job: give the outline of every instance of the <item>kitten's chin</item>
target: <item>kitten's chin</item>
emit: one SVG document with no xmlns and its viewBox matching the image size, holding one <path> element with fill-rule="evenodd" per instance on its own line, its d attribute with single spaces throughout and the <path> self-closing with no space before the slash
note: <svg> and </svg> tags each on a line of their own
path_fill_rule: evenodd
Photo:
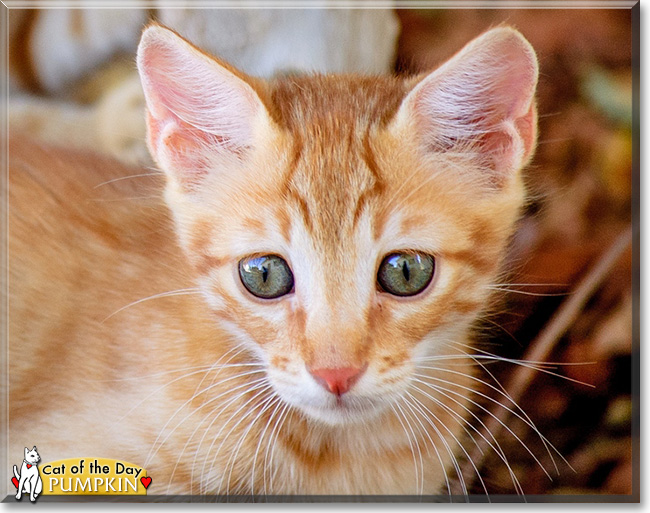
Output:
<svg viewBox="0 0 650 513">
<path fill-rule="evenodd" d="M 311 419 L 332 426 L 338 426 L 364 423 L 375 418 L 387 408 L 386 404 L 378 404 L 368 401 L 362 401 L 354 399 L 347 399 L 344 397 L 340 399 L 334 399 L 326 405 L 318 406 L 300 404 L 296 406 Z"/>
</svg>

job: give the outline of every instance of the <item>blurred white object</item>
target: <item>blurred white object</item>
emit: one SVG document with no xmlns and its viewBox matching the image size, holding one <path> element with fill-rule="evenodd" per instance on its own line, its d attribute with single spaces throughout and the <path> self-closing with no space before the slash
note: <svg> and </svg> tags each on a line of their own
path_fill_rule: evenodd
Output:
<svg viewBox="0 0 650 513">
<path fill-rule="evenodd" d="M 11 69 L 20 69 L 34 79 L 42 92 L 68 95 L 67 88 L 119 53 L 134 54 L 141 32 L 153 13 L 157 21 L 173 29 L 199 47 L 227 61 L 251 75 L 268 76 L 278 73 L 300 71 L 333 72 L 386 73 L 392 70 L 400 28 L 398 17 L 392 9 L 196 9 L 187 7 L 169 8 L 159 0 L 160 9 L 150 11 L 143 9 L 96 9 L 91 7 L 75 9 L 40 9 L 27 19 L 22 10 L 9 16 L 10 34 L 28 34 L 28 38 L 18 37 L 10 41 L 10 45 L 20 45 L 24 62 L 15 62 Z M 182 6 L 191 2 L 177 2 Z M 93 3 L 79 3 L 89 6 Z"/>
<path fill-rule="evenodd" d="M 31 66 L 41 87 L 45 92 L 58 93 L 119 52 L 134 53 L 143 27 L 148 17 L 146 10 L 138 9 L 43 9 L 38 11 L 31 32 L 31 38 L 29 42 L 29 54 L 31 58 Z"/>
<path fill-rule="evenodd" d="M 378 74 L 390 72 L 393 66 L 400 27 L 395 11 L 383 9 L 220 9 L 162 8 L 157 11 L 159 21 L 203 49 L 227 61 L 248 74 L 259 76 L 269 76 L 279 72 L 305 71 L 346 73 L 351 72 Z"/>
<path fill-rule="evenodd" d="M 146 128 L 144 115 L 145 109 L 144 98 L 138 75 L 134 73 L 117 87 L 110 89 L 95 105 L 79 105 L 74 103 L 22 94 L 14 94 L 9 102 L 8 121 L 10 132 L 20 132 L 37 138 L 46 143 L 102 153 L 110 155 L 128 164 L 153 165 L 145 143 Z"/>
<path fill-rule="evenodd" d="M 392 9 L 195 9 L 185 7 L 189 2 L 176 2 L 182 8 L 168 8 L 159 0 L 156 20 L 173 29 L 196 45 L 251 75 L 266 77 L 280 73 L 302 72 L 383 74 L 392 72 L 400 28 L 399 21 Z M 89 9 L 42 9 L 29 19 L 29 30 L 25 32 L 25 17 L 13 16 L 13 33 L 30 33 L 29 41 L 17 38 L 12 43 L 26 45 L 27 62 L 15 63 L 36 80 L 42 92 L 74 100 L 74 82 L 86 77 L 117 53 L 135 54 L 141 31 L 149 19 L 150 12 L 143 9 Z M 145 144 L 144 99 L 134 63 L 132 73 L 117 84 L 100 82 L 99 98 L 94 104 L 81 106 L 70 101 L 20 94 L 20 87 L 12 87 L 9 104 L 9 121 L 11 130 L 26 131 L 47 142 L 107 153 L 129 163 L 151 164 Z"/>
</svg>

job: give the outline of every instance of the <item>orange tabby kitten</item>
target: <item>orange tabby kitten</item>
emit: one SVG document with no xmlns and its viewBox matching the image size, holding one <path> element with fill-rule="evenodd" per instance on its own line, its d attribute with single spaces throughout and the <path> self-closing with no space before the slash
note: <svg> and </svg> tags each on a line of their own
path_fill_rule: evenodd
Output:
<svg viewBox="0 0 650 513">
<path fill-rule="evenodd" d="M 452 362 L 467 357 L 471 325 L 485 308 L 525 195 L 520 172 L 535 144 L 537 62 L 532 48 L 516 30 L 495 28 L 472 42 L 434 73 L 414 78 L 335 76 L 288 77 L 267 81 L 251 78 L 201 52 L 169 30 L 152 25 L 142 35 L 137 61 L 147 101 L 148 145 L 165 178 L 163 206 L 161 176 L 82 154 L 37 147 L 20 138 L 10 146 L 10 455 L 37 444 L 45 461 L 74 456 L 97 456 L 127 460 L 145 467 L 155 481 L 149 493 L 380 494 L 445 494 L 457 472 L 457 458 L 467 455 L 467 435 L 477 436 L 470 394 L 477 381 L 467 369 Z"/>
</svg>

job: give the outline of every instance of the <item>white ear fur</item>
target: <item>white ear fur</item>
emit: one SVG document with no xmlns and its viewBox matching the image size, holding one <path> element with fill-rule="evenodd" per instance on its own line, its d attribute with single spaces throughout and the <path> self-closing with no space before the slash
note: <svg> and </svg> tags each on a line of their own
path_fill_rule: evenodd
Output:
<svg viewBox="0 0 650 513">
<path fill-rule="evenodd" d="M 517 172 L 532 154 L 536 138 L 536 113 L 534 97 L 538 76 L 538 65 L 534 50 L 520 33 L 510 28 L 497 28 L 489 31 L 471 42 L 444 65 L 424 78 L 406 97 L 397 115 L 396 121 L 415 123 L 416 136 L 425 151 L 462 153 L 469 156 L 490 174 L 489 181 L 499 184 Z"/>
<path fill-rule="evenodd" d="M 203 175 L 211 171 L 216 155 L 228 159 L 239 159 L 255 142 L 255 126 L 268 121 L 266 110 L 258 95 L 248 83 L 226 67 L 204 54 L 170 30 L 154 25 L 144 31 L 137 51 L 137 62 L 147 106 L 148 144 L 154 160 L 166 171 L 181 181 L 195 182 Z"/>
</svg>

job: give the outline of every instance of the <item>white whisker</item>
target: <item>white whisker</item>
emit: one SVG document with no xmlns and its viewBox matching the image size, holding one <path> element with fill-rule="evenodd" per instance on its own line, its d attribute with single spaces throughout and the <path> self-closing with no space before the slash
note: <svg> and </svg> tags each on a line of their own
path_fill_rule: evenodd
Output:
<svg viewBox="0 0 650 513">
<path fill-rule="evenodd" d="M 229 495 L 233 469 L 235 464 L 237 463 L 236 459 L 242 444 L 255 423 L 273 402 L 279 400 L 278 396 L 270 395 L 262 402 L 261 406 L 253 407 L 236 422 L 230 430 L 224 437 L 214 456 L 213 461 L 215 460 L 225 442 L 236 428 L 251 414 L 257 411 L 257 415 L 253 419 L 241 435 L 226 465 L 219 485 L 218 490 L 223 490 L 223 483 L 226 476 L 225 470 L 229 468 L 227 482 L 226 495 Z M 249 402 L 272 389 L 269 384 L 267 388 L 263 389 L 256 394 Z M 235 414 L 230 417 L 233 418 Z"/>
<path fill-rule="evenodd" d="M 191 469 L 191 481 L 193 481 L 199 450 L 209 431 L 219 417 L 227 408 L 227 407 L 241 399 L 246 394 L 265 386 L 266 377 L 263 377 L 243 384 L 219 394 L 208 401 L 188 415 L 179 423 L 177 427 L 183 423 L 190 417 L 223 396 L 243 388 L 245 389 L 228 400 L 226 404 L 222 405 L 220 410 L 215 414 L 215 410 L 211 410 L 207 411 L 202 420 L 197 425 L 186 441 L 183 451 L 192 440 L 199 429 L 205 421 L 209 418 L 211 419 L 210 423 L 203 431 L 203 435 L 197 445 Z M 223 429 L 232 418 L 232 415 L 223 425 L 221 430 L 214 436 L 213 444 Z M 243 404 L 241 410 L 255 398 L 251 398 Z M 212 446 L 206 453 L 206 460 Z M 178 457 L 176 466 L 182 458 Z M 202 475 L 202 479 L 205 474 L 203 470 Z"/>
<path fill-rule="evenodd" d="M 242 446 L 248 435 L 259 419 L 270 409 L 274 406 L 280 403 L 281 399 L 277 396 L 272 395 L 266 398 L 264 402 L 260 406 L 257 415 L 255 416 L 241 436 L 239 442 L 237 443 L 235 451 L 231 455 L 230 459 L 233 463 L 231 464 L 227 482 L 230 483 L 234 466 L 237 460 L 237 457 Z M 254 476 L 255 467 L 253 462 L 252 471 L 252 475 Z M 251 482 L 251 493 L 253 492 L 254 486 Z"/>
<path fill-rule="evenodd" d="M 554 293 L 539 293 L 519 290 L 517 289 L 512 289 L 506 286 L 493 285 L 486 287 L 490 290 L 493 290 L 502 292 L 518 294 L 525 295 L 541 297 L 560 297 L 567 296 L 571 294 L 570 292 Z"/>
<path fill-rule="evenodd" d="M 418 488 L 418 494 L 423 495 L 424 491 L 425 471 L 423 458 L 422 453 L 418 439 L 415 434 L 413 429 L 410 430 L 414 433 L 414 438 L 418 453 L 420 465 L 420 483 Z M 407 398 L 408 397 L 403 397 L 403 404 L 407 409 L 411 416 L 419 425 L 419 427 L 416 425 L 420 434 L 424 433 L 427 435 L 429 434 L 423 424 L 413 410 L 413 409 Z M 417 479 L 416 481 L 416 488 L 417 486 Z"/>
<path fill-rule="evenodd" d="M 433 379 L 452 386 L 455 386 L 480 396 L 487 400 L 495 403 L 506 409 L 536 432 L 539 437 L 543 437 L 536 427 L 515 411 L 499 402 L 480 392 L 453 382 L 420 374 L 418 376 L 428 379 Z M 552 481 L 552 477 L 541 463 L 537 457 L 511 428 L 497 418 L 498 421 L 506 431 L 510 433 L 531 456 L 548 478 Z M 495 418 L 494 414 L 479 403 L 469 398 L 464 395 L 449 388 L 431 383 L 424 383 L 429 387 L 435 390 L 442 390 L 461 397 L 483 411 L 488 415 Z"/>
<path fill-rule="evenodd" d="M 486 431 L 490 435 L 494 441 L 494 445 L 482 434 L 478 428 L 457 413 L 442 402 L 427 392 L 418 387 L 413 388 L 440 406 L 444 408 L 450 413 L 454 413 L 466 424 L 477 433 L 505 464 L 511 477 L 514 486 L 517 493 L 523 495 L 523 491 L 515 474 L 507 460 L 506 456 L 497 439 L 490 433 L 485 424 L 477 415 L 458 400 L 441 390 L 437 390 L 437 393 L 447 398 L 457 404 L 478 422 Z M 469 457 L 469 455 L 467 455 L 470 462 L 485 490 L 482 478 L 479 471 Z M 414 377 L 414 381 L 427 386 L 429 385 Z M 476 440 L 475 443 L 481 453 L 482 451 Z"/>
<path fill-rule="evenodd" d="M 216 396 L 211 398 L 207 401 L 204 400 L 202 404 L 178 423 L 177 427 L 181 425 L 196 412 L 209 405 L 226 394 L 248 386 L 257 382 L 263 382 L 265 378 L 256 379 L 233 388 Z M 177 467 L 187 447 L 207 417 L 212 415 L 214 411 L 208 411 L 202 421 L 197 423 L 197 425 L 186 441 L 178 457 L 171 475 L 173 477 Z M 223 409 L 240 398 L 244 394 L 238 394 L 222 407 L 222 410 L 214 418 L 206 430 L 204 430 L 204 434 L 197 448 L 200 447 L 209 429 L 212 425 Z M 211 385 L 201 391 L 196 390 L 193 397 L 197 397 L 202 394 L 205 398 L 205 393 L 214 387 Z M 195 454 L 190 477 L 192 483 L 194 474 L 194 470 L 198 453 L 198 450 Z M 249 392 L 247 388 L 243 393 Z M 237 377 L 242 376 L 237 374 Z"/>
<path fill-rule="evenodd" d="M 264 460 L 264 473 L 263 477 L 264 487 L 264 494 L 268 495 L 267 478 L 267 470 L 268 466 L 272 465 L 276 446 L 279 438 L 280 433 L 285 421 L 293 411 L 290 407 L 289 403 L 286 403 L 271 433 L 269 443 L 266 450 Z M 277 469 L 274 469 L 269 479 L 271 486 L 276 475 Z"/>
<path fill-rule="evenodd" d="M 140 177 L 159 176 L 164 176 L 164 173 L 160 172 L 156 172 L 152 173 L 144 173 L 126 176 L 115 178 L 98 184 L 93 187 L 94 190 L 102 186 L 110 184 L 116 182 L 128 179 L 136 178 Z"/>
<path fill-rule="evenodd" d="M 273 390 L 265 375 L 263 378 L 255 381 L 254 385 L 242 392 L 225 404 L 213 418 L 204 433 L 198 445 L 202 445 L 208 432 L 224 411 L 232 404 L 241 399 L 244 395 L 256 392 L 252 397 L 250 397 L 237 408 L 221 426 L 217 433 L 212 437 L 212 441 L 208 449 L 205 453 L 202 468 L 202 475 L 206 475 L 206 466 L 210 455 L 215 444 L 228 424 L 244 409 L 256 399 L 260 396 Z M 233 426 L 223 438 L 217 450 L 214 454 L 212 467 L 225 442 L 237 426 L 251 413 L 256 409 L 250 408 L 247 413 L 242 416 L 238 422 L 233 425 Z"/>
<path fill-rule="evenodd" d="M 460 447 L 462 451 L 466 453 L 465 449 L 457 438 L 446 425 L 445 423 L 429 410 L 418 405 L 417 403 L 422 403 L 407 391 L 407 397 L 413 401 L 412 405 L 407 399 L 407 404 L 409 404 L 411 408 L 415 408 L 422 414 L 429 424 L 434 430 L 445 447 L 450 457 L 450 459 L 459 479 L 462 488 L 465 492 L 465 496 L 468 493 L 464 477 L 454 453 L 449 444 L 433 421 L 436 420 L 451 436 L 455 441 L 458 447 Z"/>
<path fill-rule="evenodd" d="M 181 380 L 192 376 L 197 374 L 210 372 L 208 367 L 207 369 L 199 370 L 183 375 L 168 382 L 155 389 L 143 398 L 131 408 L 121 417 L 118 419 L 118 423 L 121 422 L 148 399 L 162 390 Z"/>
<path fill-rule="evenodd" d="M 143 298 L 128 304 L 120 308 L 103 319 L 100 324 L 102 324 L 109 319 L 114 316 L 121 312 L 130 307 L 141 303 L 147 301 L 159 298 L 186 295 L 200 294 L 199 288 L 191 288 L 181 289 L 159 293 L 148 297 Z"/>
<path fill-rule="evenodd" d="M 132 376 L 123 378 L 107 379 L 94 379 L 86 378 L 81 381 L 96 383 L 115 383 L 139 380 L 149 380 L 158 377 L 193 370 L 202 370 L 209 371 L 212 365 L 201 365 L 199 366 L 194 366 L 174 369 L 167 371 L 150 374 L 141 374 L 137 376 Z"/>
<path fill-rule="evenodd" d="M 397 415 L 398 420 L 402 426 L 407 437 L 408 442 L 410 447 L 413 458 L 415 478 L 415 483 L 416 489 L 420 489 L 420 476 L 415 451 L 415 446 L 417 446 L 417 439 L 414 432 L 411 427 L 410 424 L 398 402 L 396 402 L 391 405 L 391 407 L 396 414 L 399 412 L 401 413 L 413 437 L 411 440 L 411 436 L 405 426 Z M 422 463 L 422 457 L 421 452 L 419 452 L 421 465 Z"/>
<path fill-rule="evenodd" d="M 553 456 L 550 449 L 552 448 L 560 457 L 571 470 L 575 472 L 573 468 L 570 464 L 558 450 L 550 444 L 545 437 L 540 437 L 541 440 L 554 466 L 557 475 L 560 475 L 560 473 L 554 457 Z M 488 369 L 483 368 L 485 372 L 489 375 L 503 392 L 510 400 L 514 404 L 515 404 L 525 418 L 533 425 L 533 422 L 523 409 L 524 408 L 519 407 L 504 387 Z M 539 431 L 535 430 L 538 434 L 539 436 Z"/>
<path fill-rule="evenodd" d="M 279 397 L 272 412 L 262 432 L 259 437 L 259 441 L 256 447 L 254 454 L 252 466 L 250 486 L 252 496 L 255 495 L 255 478 L 256 466 L 259 452 L 266 433 L 271 425 L 273 425 L 273 420 L 283 404 L 287 404 L 281 401 Z"/>
<path fill-rule="evenodd" d="M 212 437 L 212 441 L 209 447 L 205 453 L 201 474 L 202 478 L 200 489 L 203 493 L 207 493 L 208 482 L 204 480 L 211 472 L 215 464 L 217 456 L 221 449 L 222 445 L 239 423 L 235 424 L 231 429 L 224 437 L 214 456 L 209 472 L 206 472 L 206 466 L 211 452 L 214 445 L 227 425 L 235 418 L 238 413 L 252 403 L 256 398 L 270 390 L 266 377 L 264 377 L 251 383 L 251 387 L 241 392 L 224 404 L 218 412 L 212 416 L 212 420 L 204 432 L 199 442 L 198 447 L 202 446 L 207 434 L 223 412 L 231 405 L 242 399 L 245 395 L 257 391 L 254 395 L 243 402 L 240 406 L 221 426 L 218 432 Z M 248 412 L 241 417 L 240 421 L 254 411 L 254 408 L 249 408 Z M 198 451 L 194 458 L 193 469 L 196 467 Z"/>
<path fill-rule="evenodd" d="M 195 410 L 179 423 L 165 439 L 161 443 L 159 448 L 155 449 L 158 442 L 162 434 L 170 423 L 182 409 L 188 405 L 199 395 L 208 392 L 211 388 L 207 388 L 196 394 L 188 399 L 176 409 L 175 413 L 171 416 L 163 426 L 153 443 L 149 453 L 145 461 L 147 465 L 159 449 L 174 432 L 178 426 L 180 426 L 188 417 L 193 415 L 200 410 Z M 223 380 L 220 384 L 249 375 L 260 372 L 259 370 L 255 370 L 235 375 Z M 248 382 L 243 385 L 227 390 L 216 396 L 213 400 L 244 386 L 248 386 Z"/>
</svg>

